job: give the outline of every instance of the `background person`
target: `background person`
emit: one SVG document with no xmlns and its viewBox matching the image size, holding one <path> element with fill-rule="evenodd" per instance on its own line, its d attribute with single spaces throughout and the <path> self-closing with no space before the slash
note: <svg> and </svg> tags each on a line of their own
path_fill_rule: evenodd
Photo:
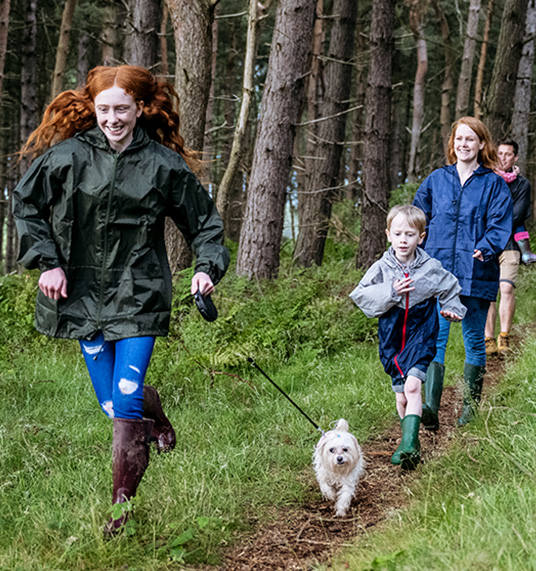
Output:
<svg viewBox="0 0 536 571">
<path fill-rule="evenodd" d="M 531 199 L 531 186 L 528 180 L 520 175 L 516 163 L 518 159 L 518 144 L 513 140 L 504 140 L 498 144 L 498 155 L 500 167 L 496 172 L 505 180 L 511 192 L 513 203 L 513 233 L 499 258 L 500 268 L 500 279 L 499 283 L 500 295 L 499 312 L 500 332 L 496 342 L 495 337 L 495 326 L 497 315 L 497 305 L 495 301 L 491 302 L 486 323 L 485 333 L 486 355 L 499 354 L 503 355 L 511 351 L 509 335 L 515 312 L 515 285 L 522 253 L 526 258 L 527 263 L 531 262 L 533 257 L 536 262 L 536 257 L 530 250 L 527 232 L 527 238 L 523 237 L 516 243 L 516 238 L 524 230 L 524 223 L 530 215 Z"/>
<path fill-rule="evenodd" d="M 464 379 L 465 384 L 463 410 L 457 424 L 463 425 L 471 421 L 477 404 L 480 400 L 486 361 L 484 329 L 490 302 L 497 298 L 499 271 L 498 257 L 504 248 L 512 232 L 512 198 L 504 180 L 492 171 L 497 165 L 497 154 L 487 127 L 478 118 L 462 117 L 453 124 L 448 147 L 448 165 L 432 172 L 419 187 L 413 204 L 422 209 L 428 220 L 424 249 L 428 254 L 442 263 L 443 267 L 457 277 L 462 289 L 460 298 L 467 309 L 462 325 L 465 352 Z M 435 430 L 439 427 L 438 414 L 443 386 L 445 355 L 451 324 L 440 315 L 436 354 L 427 372 L 422 422 L 425 428 Z"/>
<path fill-rule="evenodd" d="M 197 258 L 190 291 L 209 295 L 229 264 L 229 253 L 222 244 L 223 226 L 212 200 L 189 168 L 197 162 L 179 134 L 179 120 L 174 89 L 168 82 L 159 81 L 149 71 L 136 66 L 98 67 L 88 73 L 86 85 L 74 91 L 66 91 L 55 98 L 46 110 L 42 121 L 21 152 L 39 155 L 14 191 L 14 210 L 20 242 L 19 262 L 28 268 L 41 269 L 36 308 L 36 328 L 48 336 L 79 340 L 100 407 L 113 421 L 113 504 L 132 499 L 149 462 L 149 439 L 154 439 L 159 449 L 171 449 L 175 443 L 175 433 L 162 410 L 156 390 L 144 391 L 144 380 L 156 337 L 168 334 L 173 287 L 164 242 L 165 217 L 170 216 L 190 244 Z M 125 515 L 108 523 L 108 533 L 116 533 L 127 519 Z"/>
</svg>

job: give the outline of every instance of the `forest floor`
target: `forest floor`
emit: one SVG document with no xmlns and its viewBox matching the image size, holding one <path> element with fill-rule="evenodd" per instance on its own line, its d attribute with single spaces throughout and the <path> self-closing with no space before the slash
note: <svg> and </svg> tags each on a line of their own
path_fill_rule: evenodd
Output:
<svg viewBox="0 0 536 571">
<path fill-rule="evenodd" d="M 392 429 L 371 440 L 361 443 L 366 461 L 366 474 L 360 482 L 349 512 L 345 518 L 335 518 L 332 503 L 316 498 L 298 508 L 280 508 L 273 511 L 271 521 L 263 524 L 252 522 L 252 526 L 257 528 L 253 535 L 244 538 L 223 554 L 223 564 L 217 568 L 222 571 L 294 571 L 311 569 L 315 565 L 323 563 L 328 565 L 335 553 L 365 532 L 369 532 L 391 517 L 398 510 L 408 505 L 410 500 L 409 487 L 420 475 L 420 470 L 404 471 L 390 464 L 391 456 L 398 444 L 401 434 L 398 422 Z M 440 429 L 435 433 L 421 428 L 420 435 L 423 463 L 445 453 L 456 429 L 457 419 L 461 412 L 462 398 L 462 386 L 445 386 L 440 413 Z M 483 399 L 498 383 L 504 371 L 505 361 L 496 357 L 488 360 Z M 318 488 L 311 468 L 311 497 L 318 498 Z M 517 344 L 519 337 L 512 335 L 513 342 Z M 215 567 L 203 567 L 214 571 Z"/>
</svg>

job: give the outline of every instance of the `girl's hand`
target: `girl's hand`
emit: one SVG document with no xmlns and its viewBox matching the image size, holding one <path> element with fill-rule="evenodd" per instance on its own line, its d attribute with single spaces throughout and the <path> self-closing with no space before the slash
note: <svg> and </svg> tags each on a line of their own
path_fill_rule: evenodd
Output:
<svg viewBox="0 0 536 571">
<path fill-rule="evenodd" d="M 193 276 L 191 286 L 191 290 L 192 296 L 199 290 L 202 295 L 211 295 L 214 291 L 214 286 L 212 281 L 209 275 L 203 272 L 198 272 Z"/>
<path fill-rule="evenodd" d="M 471 257 L 478 259 L 478 260 L 483 262 L 484 260 L 482 252 L 479 250 L 475 249 L 474 251 L 474 255 Z"/>
<path fill-rule="evenodd" d="M 61 266 L 53 269 L 42 272 L 38 284 L 39 288 L 43 293 L 46 296 L 54 300 L 59 300 L 60 297 L 67 298 L 67 280 L 64 272 Z"/>
<path fill-rule="evenodd" d="M 440 312 L 441 316 L 442 316 L 449 321 L 456 322 L 462 321 L 462 318 L 456 314 L 452 312 L 441 310 Z"/>
<path fill-rule="evenodd" d="M 415 288 L 410 286 L 413 282 L 412 278 L 407 277 L 400 280 L 395 280 L 393 284 L 393 288 L 398 295 L 404 294 L 414 290 Z"/>
</svg>

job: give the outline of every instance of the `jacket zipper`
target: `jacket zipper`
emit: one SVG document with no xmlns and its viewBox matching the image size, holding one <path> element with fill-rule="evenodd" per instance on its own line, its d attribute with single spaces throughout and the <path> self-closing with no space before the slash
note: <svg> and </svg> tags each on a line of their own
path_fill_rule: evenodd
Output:
<svg viewBox="0 0 536 571">
<path fill-rule="evenodd" d="M 398 362 L 398 356 L 401 354 L 405 347 L 406 341 L 407 321 L 409 309 L 409 292 L 406 292 L 405 297 L 405 311 L 403 323 L 402 334 L 402 343 L 400 351 L 396 354 L 394 358 L 394 362 L 401 376 L 404 377 L 404 374 Z M 404 272 L 404 275 L 406 278 L 409 277 L 409 272 Z"/>
<path fill-rule="evenodd" d="M 462 196 L 465 185 L 469 183 L 470 180 L 476 175 L 472 174 L 465 182 L 461 187 L 460 194 L 457 203 L 457 207 L 455 229 L 455 237 L 453 245 L 452 255 L 453 263 L 452 268 L 452 272 L 454 272 L 454 266 L 456 258 L 456 250 L 457 238 L 459 222 L 459 217 L 461 206 Z"/>
<path fill-rule="evenodd" d="M 103 257 L 101 269 L 100 284 L 100 290 L 99 301 L 97 311 L 97 328 L 101 330 L 101 315 L 103 306 L 104 284 L 106 265 L 108 254 L 108 225 L 110 217 L 112 202 L 115 188 L 115 184 L 118 160 L 120 155 L 117 152 L 114 156 L 113 172 L 108 199 L 105 221 L 104 228 L 103 251 Z"/>
</svg>

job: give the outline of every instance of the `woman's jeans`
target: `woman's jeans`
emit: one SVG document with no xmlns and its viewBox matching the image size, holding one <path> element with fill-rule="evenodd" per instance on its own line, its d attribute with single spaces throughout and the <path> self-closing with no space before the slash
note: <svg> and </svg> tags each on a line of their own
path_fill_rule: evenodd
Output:
<svg viewBox="0 0 536 571">
<path fill-rule="evenodd" d="M 146 373 L 151 357 L 155 341 L 155 337 L 141 337 L 129 338 L 116 341 L 105 341 L 103 334 L 99 333 L 95 338 L 89 341 L 81 340 L 80 344 L 99 404 L 106 415 L 111 418 L 134 419 L 141 419 L 143 411 L 143 387 Z"/>
<path fill-rule="evenodd" d="M 460 296 L 460 299 L 467 309 L 466 315 L 462 321 L 462 331 L 465 350 L 466 355 L 465 362 L 476 366 L 485 366 L 486 362 L 485 341 L 485 327 L 490 301 L 485 299 L 469 296 Z M 445 364 L 445 354 L 450 331 L 451 322 L 439 315 L 439 334 L 436 346 L 436 355 L 433 360 L 442 364 Z"/>
</svg>

